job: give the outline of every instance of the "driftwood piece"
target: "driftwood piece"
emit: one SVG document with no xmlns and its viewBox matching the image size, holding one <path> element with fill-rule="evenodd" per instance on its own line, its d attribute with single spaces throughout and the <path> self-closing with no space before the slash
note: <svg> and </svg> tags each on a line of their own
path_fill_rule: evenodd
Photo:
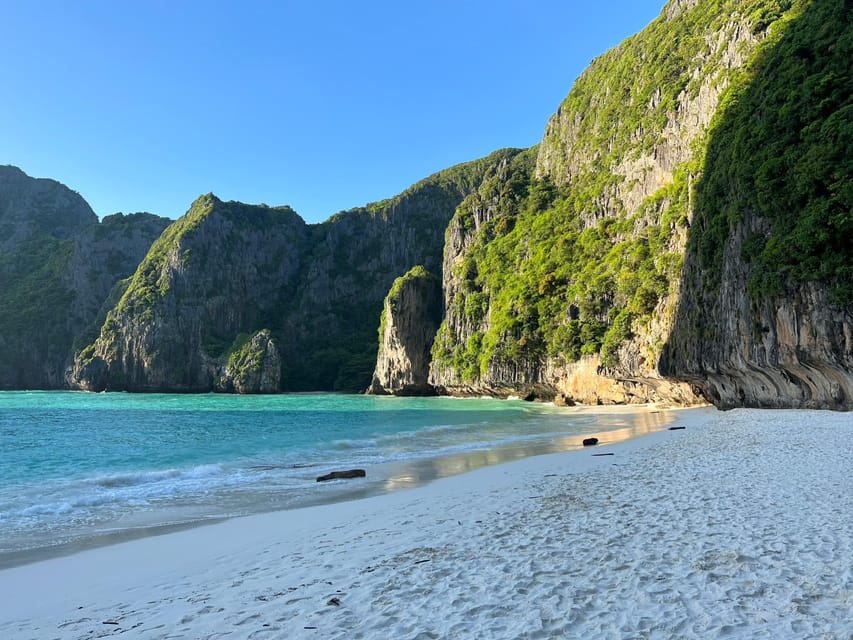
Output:
<svg viewBox="0 0 853 640">
<path fill-rule="evenodd" d="M 672 426 L 667 429 L 671 431 L 678 430 L 683 430 L 687 427 L 683 426 Z"/>
<path fill-rule="evenodd" d="M 366 477 L 366 471 L 362 469 L 350 469 L 352 470 L 339 471 L 335 471 L 325 475 L 317 477 L 316 481 L 321 482 L 338 479 L 346 479 Z"/>
</svg>

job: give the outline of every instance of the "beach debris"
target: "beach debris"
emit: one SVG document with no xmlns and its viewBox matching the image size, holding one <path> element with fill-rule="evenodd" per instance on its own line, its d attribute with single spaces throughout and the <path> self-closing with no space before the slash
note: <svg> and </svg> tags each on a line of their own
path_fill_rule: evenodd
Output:
<svg viewBox="0 0 853 640">
<path fill-rule="evenodd" d="M 341 606 L 341 602 L 339 598 L 335 597 L 333 597 L 326 602 L 327 606 Z"/>
<path fill-rule="evenodd" d="M 317 477 L 316 481 L 321 482 L 338 479 L 346 479 L 366 477 L 366 471 L 362 469 L 350 469 L 352 470 L 334 471 L 328 474 Z"/>
<path fill-rule="evenodd" d="M 428 559 L 421 559 L 414 562 L 414 564 L 424 564 L 422 563 L 430 562 L 431 559 L 427 558 Z"/>
<path fill-rule="evenodd" d="M 588 438 L 584 438 L 582 442 L 583 446 L 593 446 L 597 445 L 599 441 L 598 438 L 592 437 Z"/>
<path fill-rule="evenodd" d="M 107 621 L 103 621 L 102 624 L 105 625 L 119 625 L 120 623 L 116 621 L 109 620 Z"/>
<path fill-rule="evenodd" d="M 683 426 L 672 426 L 667 429 L 670 431 L 679 430 L 683 430 L 687 427 Z"/>
<path fill-rule="evenodd" d="M 602 453 L 592 454 L 593 457 L 612 456 L 614 456 L 614 453 L 610 452 L 611 453 Z"/>
</svg>

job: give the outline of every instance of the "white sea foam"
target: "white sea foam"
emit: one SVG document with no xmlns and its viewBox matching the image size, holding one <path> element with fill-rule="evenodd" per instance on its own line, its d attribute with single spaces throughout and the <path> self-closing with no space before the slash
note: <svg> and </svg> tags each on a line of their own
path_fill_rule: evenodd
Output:
<svg viewBox="0 0 853 640">
<path fill-rule="evenodd" d="M 59 502 L 61 503 L 38 504 L 32 505 L 19 510 L 10 512 L 9 516 L 14 517 L 17 515 L 27 517 L 45 515 L 60 515 L 68 513 L 72 511 L 74 506 L 67 502 Z"/>
<path fill-rule="evenodd" d="M 190 480 L 208 478 L 223 474 L 223 465 L 214 464 L 196 466 L 188 469 L 172 469 L 124 473 L 97 476 L 88 481 L 101 487 L 112 488 L 134 487 L 134 486 L 178 480 Z"/>
</svg>

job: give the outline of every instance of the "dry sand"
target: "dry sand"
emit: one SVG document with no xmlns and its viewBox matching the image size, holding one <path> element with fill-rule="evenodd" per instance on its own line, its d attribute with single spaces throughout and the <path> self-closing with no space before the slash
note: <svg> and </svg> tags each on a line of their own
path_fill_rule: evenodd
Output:
<svg viewBox="0 0 853 640">
<path fill-rule="evenodd" d="M 0 639 L 94 638 L 120 635 L 126 638 L 685 638 L 852 639 L 853 628 L 853 416 L 842 413 L 703 409 L 678 412 L 677 424 L 688 427 L 590 450 L 530 458 L 432 482 L 425 487 L 349 502 L 242 518 L 186 531 L 142 539 L 0 571 Z"/>
</svg>

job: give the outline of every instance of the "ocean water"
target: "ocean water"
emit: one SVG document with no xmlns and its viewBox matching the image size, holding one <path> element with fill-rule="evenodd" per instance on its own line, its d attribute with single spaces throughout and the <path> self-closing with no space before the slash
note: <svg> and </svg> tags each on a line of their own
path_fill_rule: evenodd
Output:
<svg viewBox="0 0 853 640">
<path fill-rule="evenodd" d="M 61 552 L 179 526 L 187 526 L 227 517 L 359 497 L 416 485 L 434 478 L 518 457 L 577 448 L 583 437 L 595 432 L 605 441 L 625 438 L 661 428 L 667 421 L 666 413 L 592 412 L 514 400 L 386 397 L 326 394 L 259 396 L 41 392 L 0 392 L 0 567 L 35 559 L 44 551 Z M 367 469 L 367 479 L 317 484 L 316 477 L 328 471 L 357 467 Z"/>
</svg>

